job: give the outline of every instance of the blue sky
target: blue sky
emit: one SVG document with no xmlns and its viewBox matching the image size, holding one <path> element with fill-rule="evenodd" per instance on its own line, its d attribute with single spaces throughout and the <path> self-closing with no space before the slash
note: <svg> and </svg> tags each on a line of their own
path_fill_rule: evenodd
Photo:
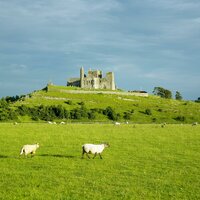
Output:
<svg viewBox="0 0 200 200">
<path fill-rule="evenodd" d="M 85 70 L 92 69 L 101 69 L 105 73 L 112 70 L 115 74 L 116 83 L 118 87 L 127 90 L 145 90 L 152 93 L 154 87 L 160 86 L 170 90 L 175 94 L 177 90 L 181 93 L 184 99 L 197 99 L 200 95 L 200 0 L 102 0 L 100 1 L 89 0 L 0 0 L 0 97 L 26 94 L 44 87 L 50 80 L 56 85 L 66 85 L 67 78 L 79 76 L 79 68 L 84 65 Z"/>
</svg>

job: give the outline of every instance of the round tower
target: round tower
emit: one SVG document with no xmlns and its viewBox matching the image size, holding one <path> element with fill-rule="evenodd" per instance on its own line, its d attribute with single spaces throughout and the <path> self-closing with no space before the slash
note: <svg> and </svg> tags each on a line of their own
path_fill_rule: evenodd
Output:
<svg viewBox="0 0 200 200">
<path fill-rule="evenodd" d="M 82 66 L 80 69 L 80 87 L 83 88 L 84 88 L 84 68 Z"/>
</svg>

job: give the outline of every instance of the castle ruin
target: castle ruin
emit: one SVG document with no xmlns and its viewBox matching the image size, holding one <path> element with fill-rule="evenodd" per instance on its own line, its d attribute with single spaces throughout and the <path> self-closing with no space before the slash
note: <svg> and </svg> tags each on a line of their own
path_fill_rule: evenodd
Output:
<svg viewBox="0 0 200 200">
<path fill-rule="evenodd" d="M 114 77 L 114 73 L 112 72 L 108 72 L 104 78 L 102 72 L 103 71 L 97 70 L 93 70 L 95 71 L 89 70 L 87 76 L 84 72 L 84 68 L 82 67 L 81 66 L 80 73 L 80 78 L 70 78 L 67 82 L 67 86 L 74 86 L 89 89 L 103 89 L 114 90 L 116 89 L 115 84 Z"/>
</svg>

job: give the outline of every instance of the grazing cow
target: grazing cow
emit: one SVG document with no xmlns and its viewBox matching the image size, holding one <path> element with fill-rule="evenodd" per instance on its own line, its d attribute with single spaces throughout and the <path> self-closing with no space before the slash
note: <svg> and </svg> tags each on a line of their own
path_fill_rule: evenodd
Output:
<svg viewBox="0 0 200 200">
<path fill-rule="evenodd" d="M 20 155 L 24 154 L 26 156 L 29 154 L 34 155 L 36 152 L 37 148 L 39 148 L 39 144 L 37 143 L 35 144 L 31 144 L 33 145 L 28 144 L 23 146 L 21 150 Z"/>
<path fill-rule="evenodd" d="M 113 123 L 116 125 L 120 125 L 122 123 L 117 122 Z"/>
<path fill-rule="evenodd" d="M 109 147 L 110 145 L 108 143 L 104 143 L 102 144 L 84 144 L 82 147 L 82 158 L 84 158 L 84 156 L 85 152 L 87 156 L 90 160 L 90 158 L 88 154 L 94 154 L 93 160 L 95 158 L 98 153 L 101 159 L 102 159 L 101 153 L 102 153 L 105 147 Z"/>
</svg>

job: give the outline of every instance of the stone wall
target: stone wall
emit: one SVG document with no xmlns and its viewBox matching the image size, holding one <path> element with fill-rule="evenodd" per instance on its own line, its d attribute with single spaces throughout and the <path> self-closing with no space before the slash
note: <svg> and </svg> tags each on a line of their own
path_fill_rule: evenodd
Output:
<svg viewBox="0 0 200 200">
<path fill-rule="evenodd" d="M 148 93 L 132 92 L 125 92 L 109 91 L 92 91 L 76 90 L 64 90 L 60 89 L 60 92 L 70 93 L 79 94 L 110 94 L 119 95 L 134 96 L 148 97 L 149 96 Z"/>
</svg>

